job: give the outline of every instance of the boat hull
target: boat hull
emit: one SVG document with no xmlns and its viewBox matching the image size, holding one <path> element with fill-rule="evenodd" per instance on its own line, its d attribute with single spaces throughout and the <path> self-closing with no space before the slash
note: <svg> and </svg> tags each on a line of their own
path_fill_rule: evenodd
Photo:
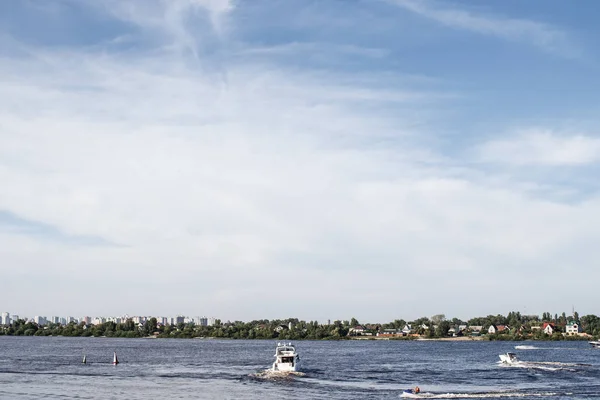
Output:
<svg viewBox="0 0 600 400">
<path fill-rule="evenodd" d="M 297 360 L 293 363 L 281 363 L 275 362 L 272 367 L 272 371 L 277 372 L 295 372 L 299 371 L 299 361 Z"/>
</svg>

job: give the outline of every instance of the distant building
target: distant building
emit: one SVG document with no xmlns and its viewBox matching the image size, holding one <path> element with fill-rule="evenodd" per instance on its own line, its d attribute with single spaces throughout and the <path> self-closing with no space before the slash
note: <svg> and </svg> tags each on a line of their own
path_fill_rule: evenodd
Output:
<svg viewBox="0 0 600 400">
<path fill-rule="evenodd" d="M 216 319 L 217 318 L 212 317 L 208 318 L 208 325 L 206 326 L 214 326 L 216 323 Z"/>
<path fill-rule="evenodd" d="M 569 336 L 574 336 L 579 335 L 580 332 L 581 334 L 581 329 L 579 324 L 575 321 L 571 321 L 566 325 L 565 330 L 565 334 Z"/>
<path fill-rule="evenodd" d="M 33 320 L 37 325 L 42 326 L 43 326 L 47 324 L 47 320 L 46 317 L 40 316 L 34 316 Z"/>
<path fill-rule="evenodd" d="M 508 329 L 508 326 L 504 325 L 491 325 L 488 329 L 488 333 L 491 334 L 502 332 Z"/>
<path fill-rule="evenodd" d="M 553 323 L 544 322 L 543 326 L 542 327 L 543 332 L 547 334 L 548 335 L 552 335 L 556 328 L 555 324 Z"/>
<path fill-rule="evenodd" d="M 0 316 L 0 325 L 9 325 L 11 322 L 10 318 L 10 314 L 7 312 L 2 312 Z"/>
<path fill-rule="evenodd" d="M 348 335 L 362 335 L 364 334 L 366 330 L 363 326 L 359 325 L 349 328 Z"/>
<path fill-rule="evenodd" d="M 376 333 L 376 336 L 383 337 L 388 337 L 403 336 L 403 334 L 401 330 L 395 329 L 383 329 L 383 330 Z"/>
</svg>

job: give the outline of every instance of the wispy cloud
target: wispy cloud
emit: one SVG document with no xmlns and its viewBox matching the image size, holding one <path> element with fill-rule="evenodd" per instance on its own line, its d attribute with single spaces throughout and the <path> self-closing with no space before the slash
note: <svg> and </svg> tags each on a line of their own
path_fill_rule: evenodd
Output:
<svg viewBox="0 0 600 400">
<path fill-rule="evenodd" d="M 63 232 L 56 227 L 42 222 L 25 219 L 18 216 L 8 211 L 0 210 L 0 230 L 6 233 L 10 233 L 22 235 L 39 237 L 43 240 L 71 245 L 84 246 L 118 246 L 101 237 L 92 235 L 74 235 Z"/>
<path fill-rule="evenodd" d="M 277 55 L 292 55 L 303 54 L 328 53 L 331 58 L 341 55 L 345 55 L 379 59 L 389 55 L 389 51 L 383 48 L 369 47 L 362 47 L 351 45 L 340 45 L 323 43 L 307 42 L 293 42 L 283 44 L 270 46 L 256 47 L 244 50 L 243 53 L 248 54 Z"/>
<path fill-rule="evenodd" d="M 198 50 L 204 45 L 211 42 L 213 37 L 220 37 L 227 32 L 226 15 L 234 10 L 233 0 L 127 0 L 123 1 L 117 0 L 109 0 L 104 2 L 90 3 L 121 20 L 131 23 L 142 29 L 143 34 L 155 41 L 161 42 L 166 40 L 165 45 L 179 51 L 187 51 L 198 57 Z M 198 24 L 198 16 L 208 19 L 209 24 Z"/>
<path fill-rule="evenodd" d="M 481 161 L 521 165 L 575 166 L 600 162 L 600 138 L 578 134 L 562 134 L 547 130 L 529 129 L 508 137 L 500 139 L 494 139 L 479 147 L 479 157 Z"/>
<path fill-rule="evenodd" d="M 505 17 L 500 15 L 485 14 L 458 8 L 448 8 L 446 3 L 424 0 L 386 0 L 390 3 L 397 5 L 422 16 L 438 22 L 446 26 L 492 36 L 508 40 L 526 43 L 549 52 L 571 57 L 578 55 L 578 50 L 574 45 L 565 31 L 549 24 L 532 20 Z"/>
</svg>

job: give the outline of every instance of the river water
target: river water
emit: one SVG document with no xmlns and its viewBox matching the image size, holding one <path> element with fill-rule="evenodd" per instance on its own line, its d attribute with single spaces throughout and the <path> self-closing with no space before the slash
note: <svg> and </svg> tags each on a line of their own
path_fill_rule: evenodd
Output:
<svg viewBox="0 0 600 400">
<path fill-rule="evenodd" d="M 261 373 L 272 364 L 276 341 L 189 339 L 185 340 L 37 337 L 0 337 L 0 399 L 290 399 L 398 399 L 404 389 L 419 385 L 425 397 L 442 398 L 565 399 L 600 399 L 600 349 L 593 349 L 585 342 L 474 342 L 404 341 L 300 341 L 295 343 L 303 366 L 303 376 L 269 377 Z M 498 354 L 514 351 L 522 361 L 514 366 L 498 365 Z M 111 365 L 114 350 L 121 363 L 116 366 Z M 84 353 L 87 360 L 86 365 L 81 363 Z"/>
</svg>

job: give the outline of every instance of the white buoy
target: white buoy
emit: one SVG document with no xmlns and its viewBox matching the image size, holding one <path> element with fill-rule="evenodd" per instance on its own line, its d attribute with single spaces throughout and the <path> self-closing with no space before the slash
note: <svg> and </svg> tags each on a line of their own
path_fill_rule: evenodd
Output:
<svg viewBox="0 0 600 400">
<path fill-rule="evenodd" d="M 113 361 L 112 363 L 113 365 L 117 365 L 119 362 L 115 351 L 114 353 Z"/>
<path fill-rule="evenodd" d="M 84 354 L 83 358 L 82 363 L 86 364 L 86 355 Z"/>
</svg>

